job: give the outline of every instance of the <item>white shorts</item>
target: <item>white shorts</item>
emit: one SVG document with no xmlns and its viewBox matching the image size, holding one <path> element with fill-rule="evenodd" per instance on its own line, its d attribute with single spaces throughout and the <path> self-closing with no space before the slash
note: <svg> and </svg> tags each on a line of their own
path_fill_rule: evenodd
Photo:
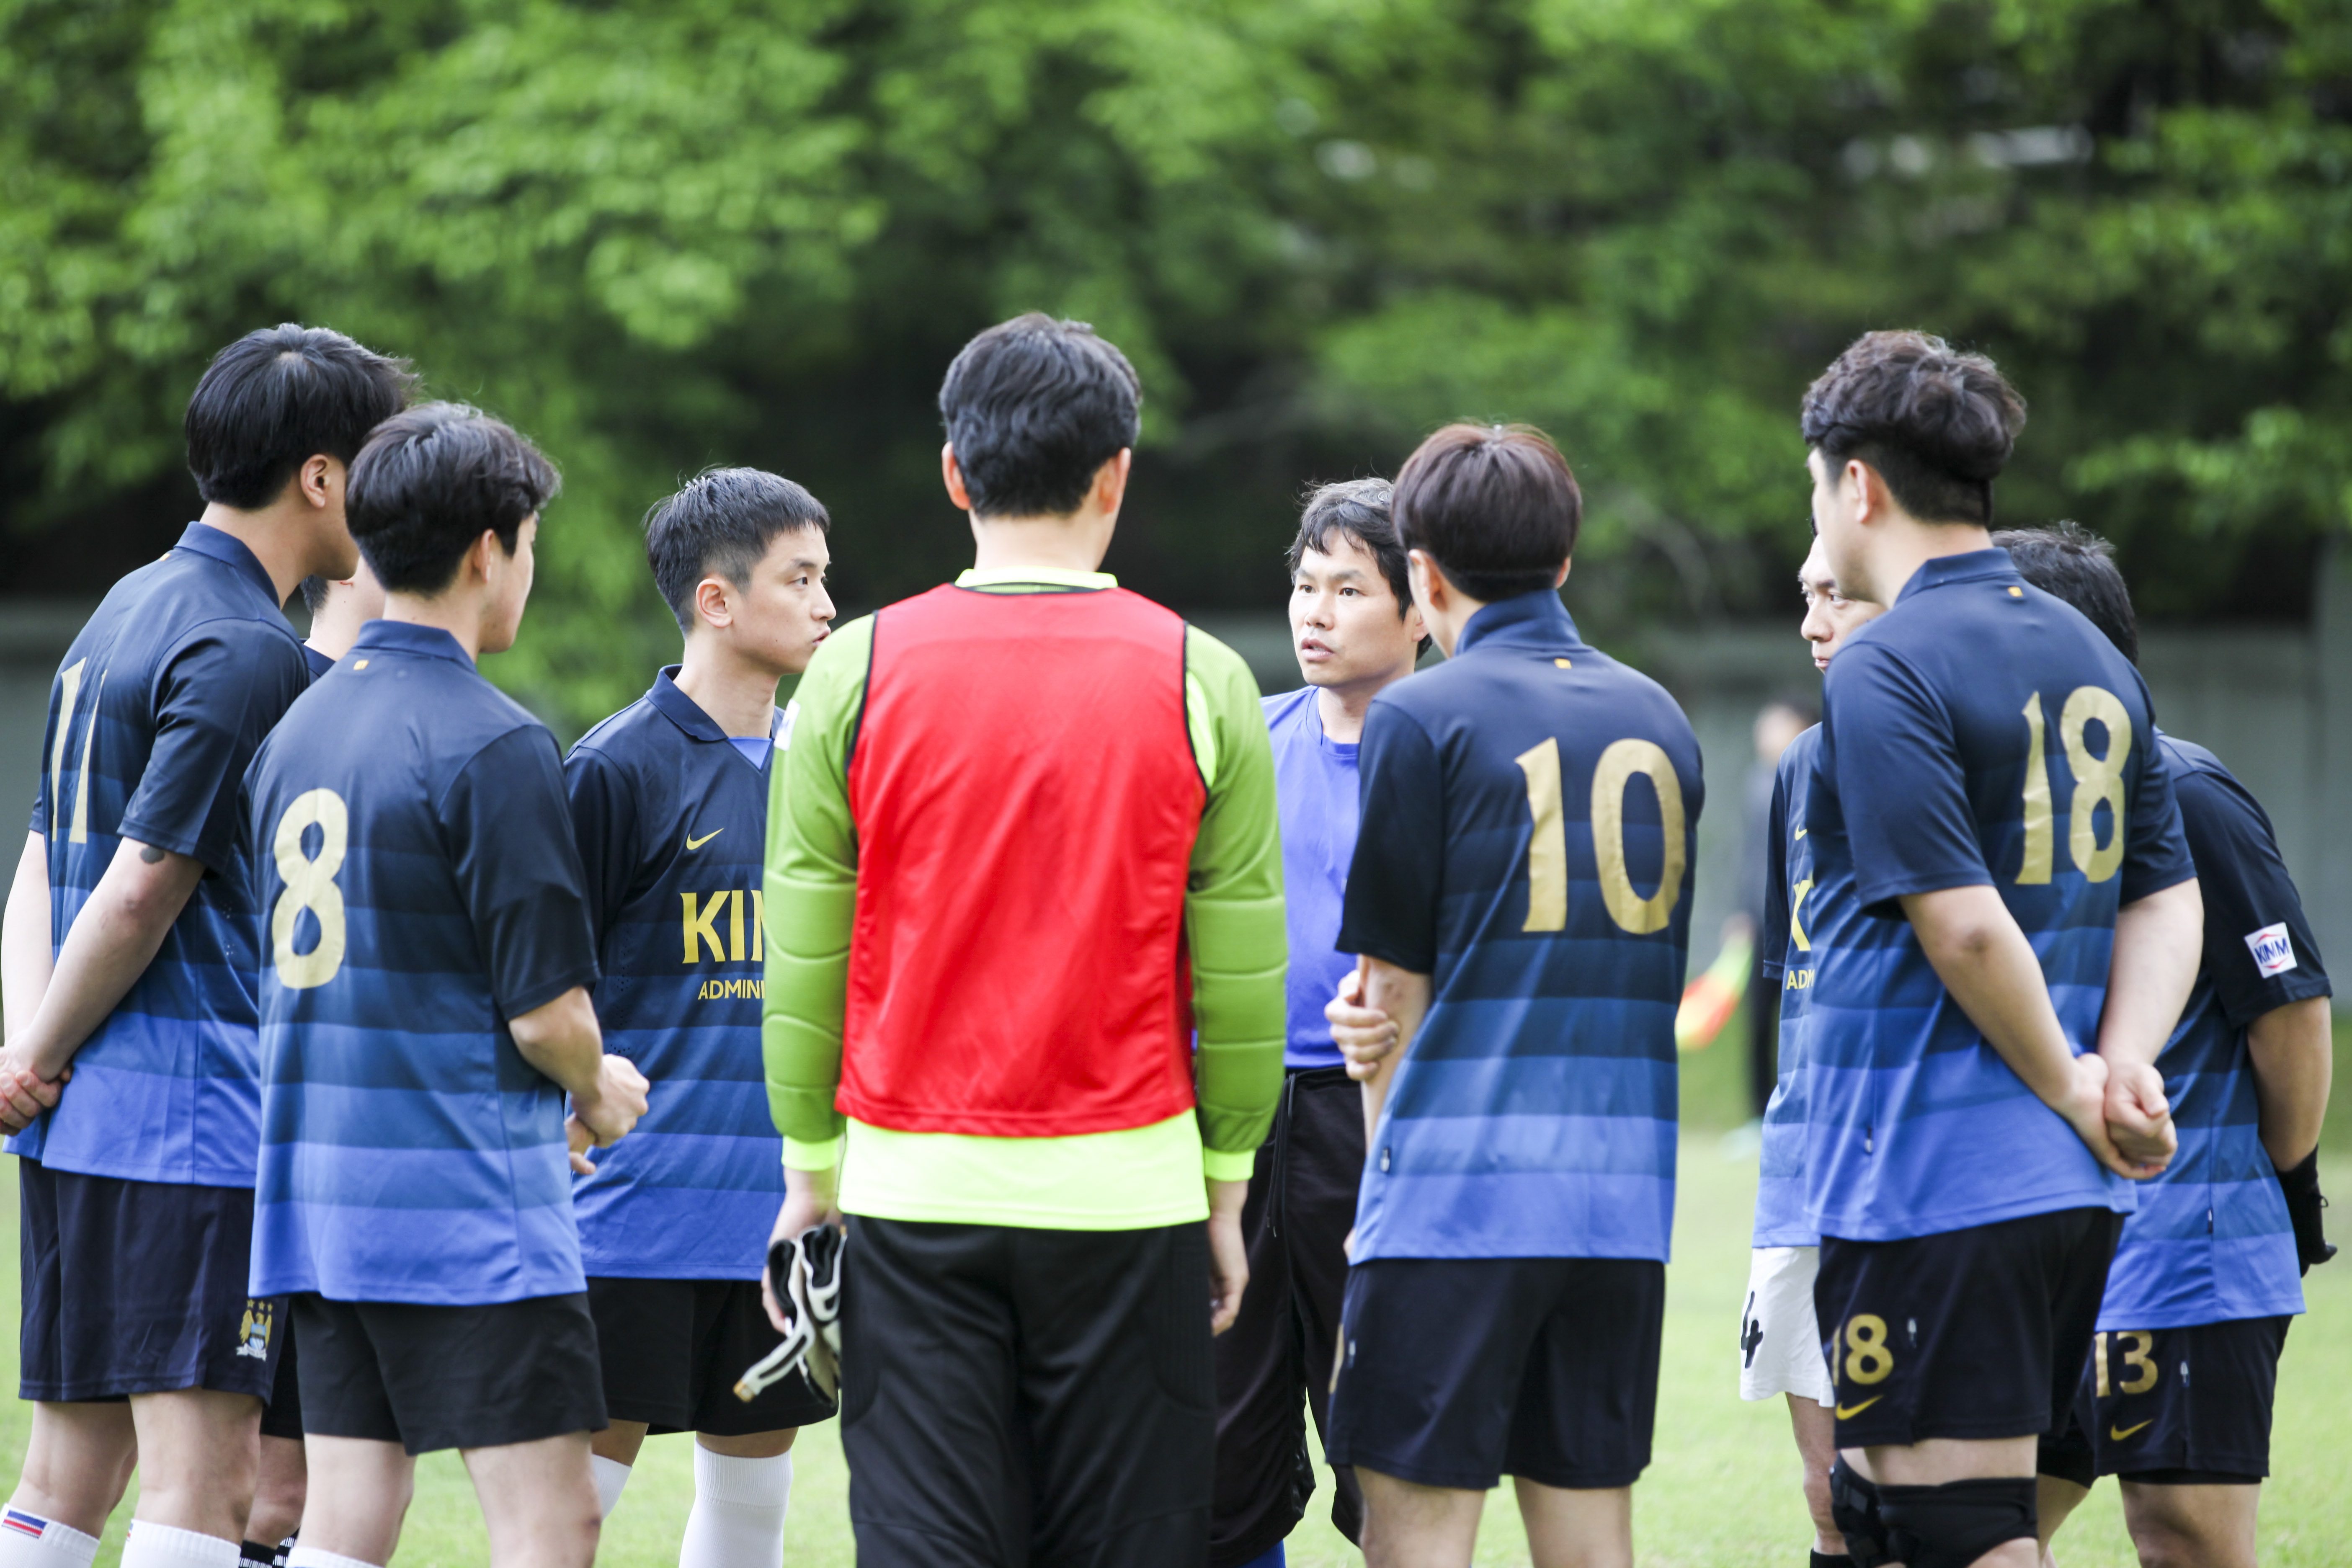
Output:
<svg viewBox="0 0 2352 1568">
<path fill-rule="evenodd" d="M 1832 1406 L 1835 1399 L 1817 1326 L 1813 1288 L 1819 1267 L 1819 1247 L 1755 1248 L 1739 1337 L 1741 1353 L 1740 1396 L 1752 1402 L 1787 1394 L 1809 1398 L 1824 1406 Z"/>
</svg>

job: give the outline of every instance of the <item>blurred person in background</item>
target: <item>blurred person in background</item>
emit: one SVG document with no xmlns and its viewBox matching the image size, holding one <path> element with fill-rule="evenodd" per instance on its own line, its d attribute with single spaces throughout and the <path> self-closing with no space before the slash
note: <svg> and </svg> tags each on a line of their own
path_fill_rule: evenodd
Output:
<svg viewBox="0 0 2352 1568">
<path fill-rule="evenodd" d="M 187 462 L 206 509 L 166 555 L 120 581 L 73 643 L 52 685 L 39 795 L 0 938 L 7 1019 L 0 1085 L 24 1204 L 21 1395 L 37 1403 L 21 1479 L 0 1531 L 0 1563 L 14 1568 L 86 1568 L 135 1463 L 142 1489 L 122 1562 L 133 1568 L 236 1564 L 255 1500 L 257 1427 L 279 1371 L 282 1302 L 247 1296 L 260 1099 L 255 976 L 262 963 L 240 805 L 246 766 L 312 674 L 280 607 L 305 577 L 346 577 L 358 559 L 343 512 L 346 472 L 372 428 L 406 404 L 414 381 L 405 367 L 326 329 L 288 324 L 247 334 L 215 356 L 186 408 Z"/>
<path fill-rule="evenodd" d="M 1759 940 L 1774 899 L 1780 894 L 1769 883 L 1767 863 L 1776 838 L 1769 818 L 1782 755 L 1797 736 L 1819 722 L 1818 694 L 1791 689 L 1776 692 L 1758 711 L 1751 729 L 1756 755 L 1742 782 L 1742 860 L 1739 911 L 1748 920 L 1748 934 L 1759 941 L 1756 963 L 1759 981 L 1768 978 L 1762 971 L 1780 956 Z M 1750 1118 L 1759 1125 L 1775 1090 L 1780 994 L 1775 985 L 1759 983 L 1748 986 L 1748 1084 Z M 1809 612 L 1807 626 L 1816 624 Z"/>
<path fill-rule="evenodd" d="M 2324 1238 L 2316 1160 L 2332 1075 L 2331 985 L 2263 808 L 2209 750 L 2159 731 L 2204 903 L 2204 938 L 2194 992 L 2158 1065 L 2181 1143 L 2173 1162 L 2142 1190 L 2113 1258 L 2082 1392 L 2041 1454 L 2041 1534 L 2045 1546 L 2099 1476 L 2118 1476 L 2126 1522 L 2146 1568 L 2252 1568 L 2280 1358 L 2293 1317 L 2305 1309 L 2299 1276 L 2334 1253 Z M 2132 602 L 2107 541 L 2069 521 L 2048 528 L 1994 532 L 2026 582 L 2077 608 L 2136 665 L 2139 649 Z"/>
<path fill-rule="evenodd" d="M 1301 1397 L 1321 1432 L 1328 1432 L 1328 1401 L 1365 1142 L 1360 1094 L 1333 1039 L 1323 1007 L 1356 959 L 1336 948 L 1359 812 L 1358 748 L 1372 697 L 1411 674 L 1426 636 L 1412 597 L 1408 563 L 1391 515 L 1391 485 L 1377 477 L 1325 485 L 1309 495 L 1290 552 L 1289 626 L 1305 686 L 1262 700 L 1275 757 L 1289 953 L 1284 1091 L 1271 1136 L 1257 1152 L 1243 1216 L 1252 1283 L 1234 1328 L 1216 1341 L 1219 1394 L 1217 1508 L 1213 1521 L 1210 1568 L 1282 1562 L 1282 1542 L 1301 1519 L 1315 1483 Z M 1352 1542 L 1360 1535 L 1363 1500 L 1351 1470 L 1336 1469 L 1332 1524 Z"/>
</svg>

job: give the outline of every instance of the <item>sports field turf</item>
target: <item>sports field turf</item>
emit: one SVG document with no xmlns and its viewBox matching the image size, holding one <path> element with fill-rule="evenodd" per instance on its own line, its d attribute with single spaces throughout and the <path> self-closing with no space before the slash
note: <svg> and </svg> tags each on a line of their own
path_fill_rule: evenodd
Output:
<svg viewBox="0 0 2352 1568">
<path fill-rule="evenodd" d="M 1803 1563 L 1807 1530 L 1783 1406 L 1738 1401 L 1733 1345 L 1745 1283 L 1755 1156 L 1726 1157 L 1719 1130 L 1737 1116 L 1739 1042 L 1734 1027 L 1708 1051 L 1685 1058 L 1684 1146 L 1666 1322 L 1655 1461 L 1635 1491 L 1637 1556 L 1645 1568 L 1752 1568 Z M 2263 1496 L 2261 1557 L 2272 1568 L 2314 1568 L 2352 1561 L 2352 1200 L 2333 1211 L 2347 1256 L 2305 1280 L 2311 1311 L 2292 1331 L 2282 1372 L 2272 1480 Z M 622 1505 L 606 1528 L 600 1563 L 652 1568 L 673 1563 L 692 1489 L 688 1438 L 650 1441 Z M 844 1502 L 846 1476 L 831 1424 L 811 1430 L 799 1444 L 786 1560 L 794 1568 L 847 1568 L 854 1557 Z M 454 1454 L 425 1459 L 397 1568 L 455 1568 L 487 1563 L 486 1544 L 469 1485 Z M 2078 1512 L 2057 1545 L 2063 1568 L 2125 1568 L 2134 1563 L 2111 1482 Z M 2352 1033 L 2338 1029 L 2338 1086 L 2322 1172 L 2337 1193 L 2352 1194 Z M 6 1319 L 0 1360 L 13 1388 L 16 1349 L 15 1162 L 7 1160 L 0 1199 L 0 1312 Z M 1327 1522 L 1328 1477 L 1290 1544 L 1289 1562 L 1308 1568 L 1360 1561 Z M 1490 1499 L 1477 1560 L 1483 1565 L 1524 1562 L 1524 1546 L 1507 1487 Z M 12 1485 L 30 1418 L 26 1405 L 0 1404 L 0 1485 Z M 111 1568 L 119 1555 L 128 1503 L 110 1528 L 98 1563 Z"/>
</svg>

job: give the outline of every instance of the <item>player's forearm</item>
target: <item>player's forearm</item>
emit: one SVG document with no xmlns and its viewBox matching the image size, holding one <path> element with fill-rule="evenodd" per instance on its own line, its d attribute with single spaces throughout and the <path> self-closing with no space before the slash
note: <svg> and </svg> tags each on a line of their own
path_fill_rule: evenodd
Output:
<svg viewBox="0 0 2352 1568">
<path fill-rule="evenodd" d="M 2264 1146 L 2277 1170 L 2287 1171 L 2301 1163 L 2316 1148 L 2324 1121 L 2332 1079 L 2332 1011 L 2328 997 L 2307 998 L 2271 1011 L 2255 1019 L 2246 1031 L 2258 1101 L 2258 1125 Z"/>
<path fill-rule="evenodd" d="M 31 833 L 12 882 L 0 931 L 0 1038 L 14 1040 L 30 1025 L 50 981 L 53 967 L 50 899 L 44 837 Z"/>
<path fill-rule="evenodd" d="M 2098 1037 L 2098 1052 L 2112 1064 L 2152 1064 L 2172 1037 L 2193 988 L 2202 952 L 2203 910 L 2197 882 L 2193 879 L 2124 906 L 2118 912 L 2105 1006 Z"/>
<path fill-rule="evenodd" d="M 55 1079 L 144 973 L 203 875 L 203 865 L 193 858 L 123 840 L 58 952 L 55 969 L 18 1046 L 27 1053 L 27 1064 L 43 1078 Z"/>
<path fill-rule="evenodd" d="M 1377 1065 L 1372 1076 L 1362 1081 L 1368 1149 L 1378 1126 L 1390 1086 L 1425 1016 L 1433 994 L 1433 976 L 1404 969 L 1367 954 L 1360 962 L 1365 975 L 1363 1005 L 1389 1016 L 1397 1025 L 1398 1035 L 1394 1047 Z"/>
<path fill-rule="evenodd" d="M 592 1109 L 602 1094 L 603 1049 L 600 1026 L 585 987 L 575 987 L 554 999 L 509 1021 L 509 1033 L 524 1060 L 572 1095 L 577 1106 Z"/>
<path fill-rule="evenodd" d="M 1994 1049 L 2044 1103 L 2056 1108 L 2066 1100 L 2073 1080 L 2073 1054 L 2048 994 L 2046 981 L 2031 945 L 1992 887 L 1979 886 L 1905 896 L 1901 902 L 1929 961 L 1950 994 Z"/>
</svg>

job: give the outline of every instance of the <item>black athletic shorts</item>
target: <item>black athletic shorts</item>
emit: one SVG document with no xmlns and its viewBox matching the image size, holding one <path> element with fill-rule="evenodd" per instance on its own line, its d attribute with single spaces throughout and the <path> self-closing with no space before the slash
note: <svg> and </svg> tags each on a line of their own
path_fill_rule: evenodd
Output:
<svg viewBox="0 0 2352 1568">
<path fill-rule="evenodd" d="M 2063 1436 L 2042 1445 L 2041 1469 L 2088 1487 L 2097 1476 L 2115 1475 L 2140 1484 L 2257 1484 L 2269 1475 L 2269 1449 L 2279 1363 L 2292 1318 L 2278 1316 L 2152 1331 L 2097 1333 Z"/>
<path fill-rule="evenodd" d="M 501 1447 L 606 1426 L 594 1327 L 584 1293 L 542 1297 L 489 1305 L 447 1306 L 336 1301 L 308 1292 L 290 1299 L 302 1345 L 299 1382 L 304 1419 L 309 1434 L 399 1443 L 411 1455 L 445 1449 Z"/>
<path fill-rule="evenodd" d="M 281 1301 L 247 1297 L 254 1205 L 250 1188 L 141 1182 L 50 1170 L 29 1157 L 19 1162 L 21 1288 L 20 1398 L 78 1403 L 196 1388 L 269 1398 L 275 1373 Z"/>
<path fill-rule="evenodd" d="M 2085 1206 L 1896 1241 L 1872 1243 L 1823 1237 L 1814 1300 L 1836 1398 L 1836 1443 L 1841 1448 L 1909 1444 L 1930 1438 L 1987 1439 L 2044 1435 L 2065 1418 L 2084 1367 L 2123 1215 Z"/>
<path fill-rule="evenodd" d="M 608 1418 L 646 1424 L 652 1435 L 685 1431 L 736 1436 L 803 1426 L 831 1418 L 835 1405 L 802 1375 L 781 1380 L 747 1405 L 733 1394 L 734 1384 L 782 1341 L 764 1313 L 759 1281 L 592 1278 L 588 1281 L 587 1303 L 596 1329 Z"/>
<path fill-rule="evenodd" d="M 1214 1342 L 1218 1392 L 1216 1485 L 1208 1568 L 1238 1568 L 1268 1552 L 1298 1524 L 1317 1485 L 1301 1404 L 1328 1437 L 1328 1402 L 1348 1267 L 1344 1243 L 1354 1219 L 1365 1152 L 1361 1087 L 1341 1067 L 1290 1070 L 1267 1142 L 1258 1150 L 1243 1216 L 1250 1278 L 1236 1322 Z M 1360 1537 L 1363 1502 L 1351 1470 L 1338 1468 L 1329 1510 L 1333 1526 L 1352 1542 Z"/>
<path fill-rule="evenodd" d="M 269 1397 L 263 1409 L 260 1427 L 261 1435 L 299 1442 L 304 1436 L 299 1384 L 299 1363 L 290 1306 L 281 1308 L 275 1327 L 280 1344 L 278 1366 Z"/>
<path fill-rule="evenodd" d="M 1344 1347 L 1331 1402 L 1329 1459 L 1422 1485 L 1484 1491 L 1507 1474 L 1553 1488 L 1599 1489 L 1630 1486 L 1651 1460 L 1664 1291 L 1664 1265 L 1651 1260 L 1559 1258 L 1504 1259 L 1378 1259 L 1351 1268 L 1343 1310 Z"/>
<path fill-rule="evenodd" d="M 842 1443 L 851 1479 L 848 1500 L 859 1568 L 1029 1563 L 1040 1568 L 1201 1568 L 1207 1548 L 1216 1429 L 1206 1226 L 1199 1222 L 1137 1230 L 1076 1231 L 852 1217 L 843 1264 Z"/>
</svg>

